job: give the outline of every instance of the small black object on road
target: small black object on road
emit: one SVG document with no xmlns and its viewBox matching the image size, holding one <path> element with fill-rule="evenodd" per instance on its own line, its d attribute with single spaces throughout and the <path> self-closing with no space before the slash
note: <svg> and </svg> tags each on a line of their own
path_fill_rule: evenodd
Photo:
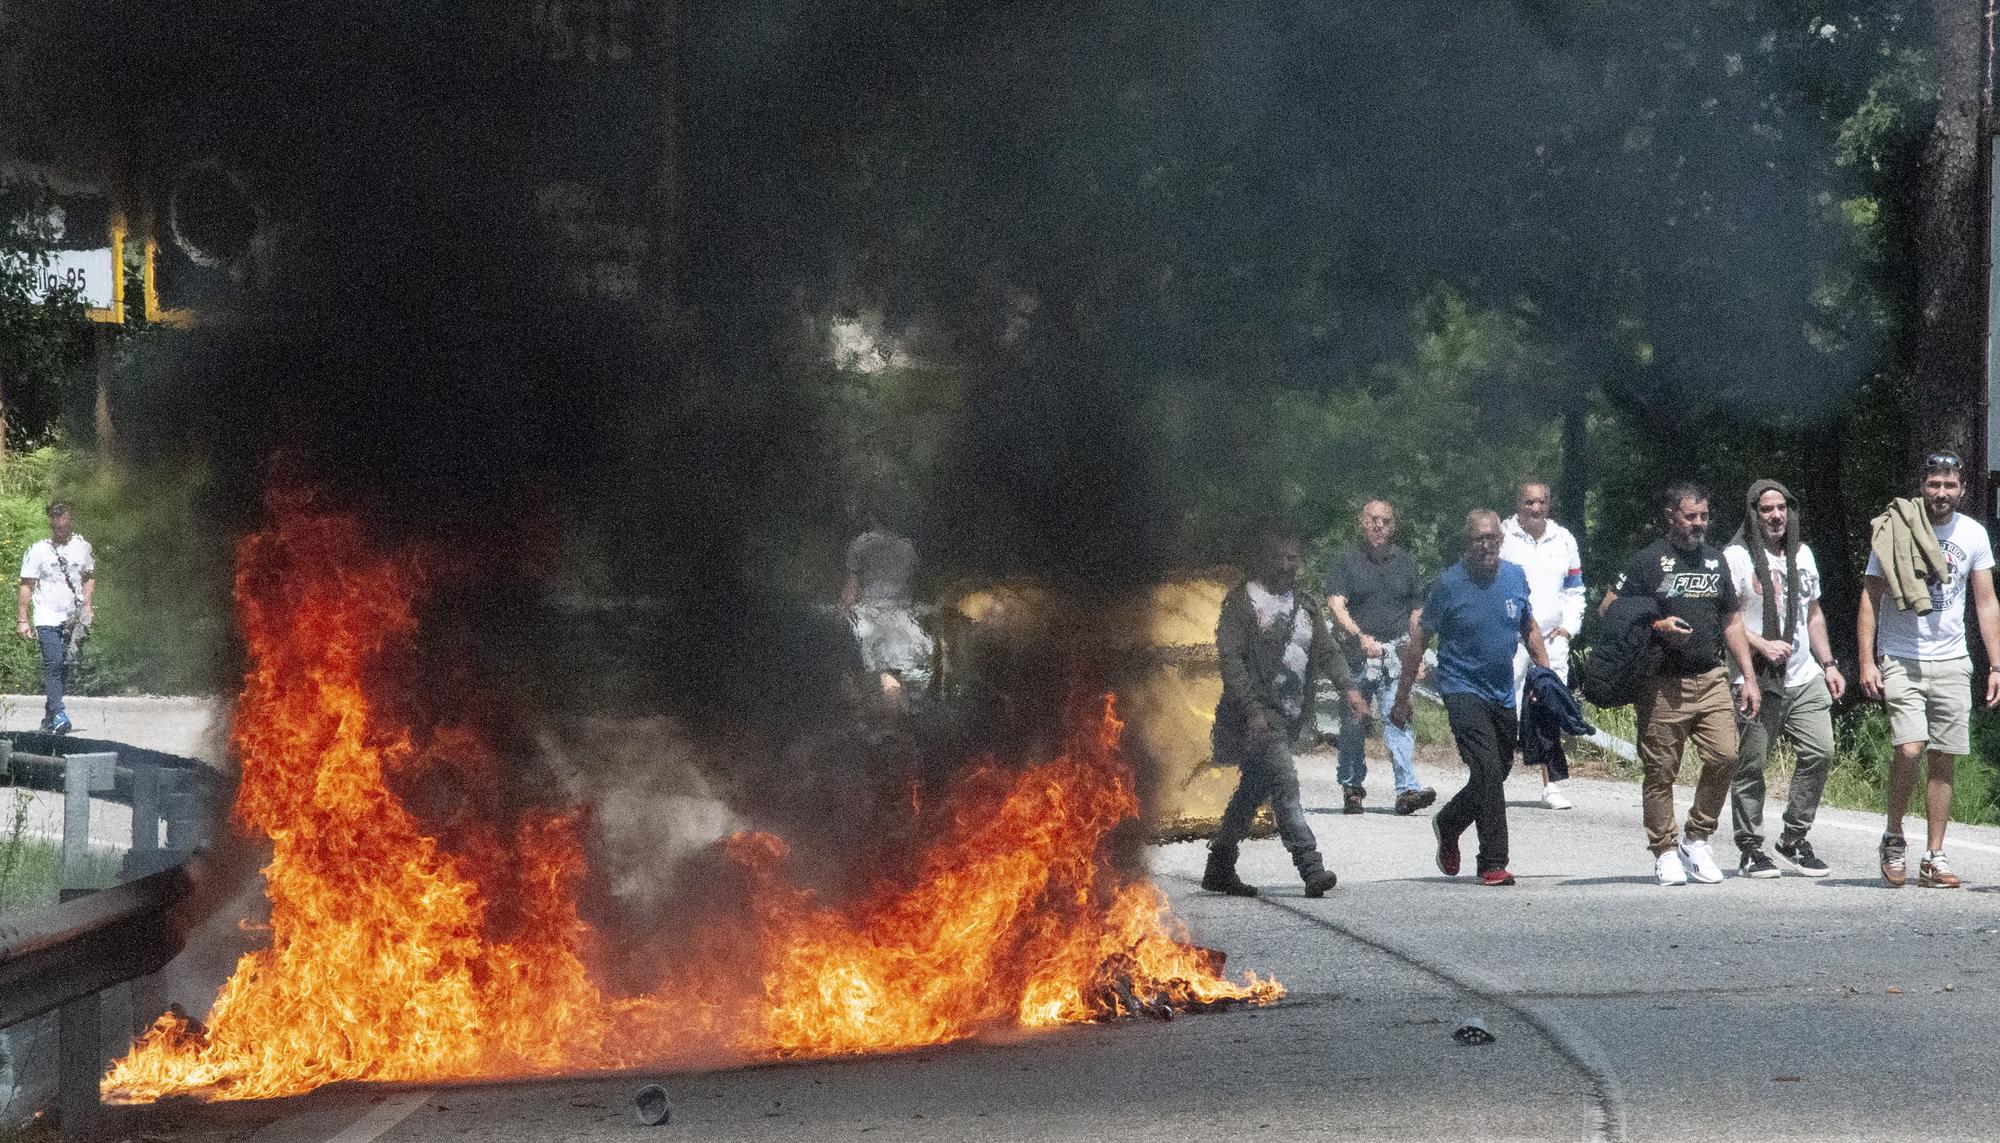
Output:
<svg viewBox="0 0 2000 1143">
<path fill-rule="evenodd" d="M 666 1124 L 671 1118 L 671 1107 L 666 1090 L 659 1084 L 648 1084 L 639 1089 L 635 1096 L 634 1103 L 637 1121 L 640 1125 L 653 1126 Z"/>
</svg>

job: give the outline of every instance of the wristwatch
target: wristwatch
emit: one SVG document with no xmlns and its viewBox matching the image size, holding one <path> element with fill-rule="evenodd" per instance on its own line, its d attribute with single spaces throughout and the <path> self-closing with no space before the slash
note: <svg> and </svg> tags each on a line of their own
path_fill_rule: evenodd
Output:
<svg viewBox="0 0 2000 1143">
<path fill-rule="evenodd" d="M 1823 670 L 1838 669 L 1838 661 L 1830 658 L 1821 662 L 1820 665 Z"/>
</svg>

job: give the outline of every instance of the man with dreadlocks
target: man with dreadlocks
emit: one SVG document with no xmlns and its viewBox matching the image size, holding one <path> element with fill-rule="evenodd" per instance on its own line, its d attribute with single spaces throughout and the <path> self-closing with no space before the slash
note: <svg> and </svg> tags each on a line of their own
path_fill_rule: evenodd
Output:
<svg viewBox="0 0 2000 1143">
<path fill-rule="evenodd" d="M 1820 603 L 1820 577 L 1811 548 L 1801 542 L 1796 499 L 1782 483 L 1767 478 L 1751 484 L 1746 497 L 1744 520 L 1725 551 L 1755 669 L 1754 678 L 1744 679 L 1735 663 L 1729 664 L 1736 687 L 1757 687 L 1762 698 L 1754 717 L 1739 714 L 1739 750 L 1729 798 L 1741 877 L 1776 878 L 1780 870 L 1764 850 L 1763 817 L 1766 766 L 1772 742 L 1782 733 L 1792 741 L 1797 757 L 1776 853 L 1801 874 L 1811 877 L 1826 876 L 1830 868 L 1816 856 L 1806 836 L 1813 824 L 1834 750 L 1831 708 L 1844 692 L 1846 683 L 1833 656 Z"/>
</svg>

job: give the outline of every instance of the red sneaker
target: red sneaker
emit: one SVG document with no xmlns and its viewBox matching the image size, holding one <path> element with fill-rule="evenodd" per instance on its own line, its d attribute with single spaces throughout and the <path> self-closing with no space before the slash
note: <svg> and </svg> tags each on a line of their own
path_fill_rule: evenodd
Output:
<svg viewBox="0 0 2000 1143">
<path fill-rule="evenodd" d="M 1436 862 L 1438 868 L 1445 876 L 1455 876 L 1460 872 L 1461 858 L 1457 837 L 1447 837 L 1442 827 L 1440 816 L 1433 816 L 1432 820 L 1434 835 L 1437 839 Z"/>
<path fill-rule="evenodd" d="M 1504 868 L 1487 870 L 1480 874 L 1480 880 L 1482 884 L 1490 886 L 1516 885 L 1516 878 Z"/>
</svg>

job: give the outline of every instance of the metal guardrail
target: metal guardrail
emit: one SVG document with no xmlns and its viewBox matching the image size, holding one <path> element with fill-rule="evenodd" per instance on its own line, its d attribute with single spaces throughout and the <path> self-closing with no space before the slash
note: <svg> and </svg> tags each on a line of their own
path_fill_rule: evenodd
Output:
<svg viewBox="0 0 2000 1143">
<path fill-rule="evenodd" d="M 0 923 L 0 1030 L 57 1010 L 57 1120 L 64 1143 L 98 1140 L 101 1114 L 100 1082 L 107 1065 L 103 1001 L 105 990 L 147 977 L 165 967 L 185 946 L 194 927 L 210 913 L 213 903 L 197 891 L 212 879 L 205 875 L 203 858 L 196 854 L 183 864 L 105 889 L 83 892 L 51 908 Z"/>
<path fill-rule="evenodd" d="M 211 911 L 212 901 L 197 900 L 205 863 L 194 850 L 206 843 L 219 781 L 199 763 L 109 743 L 63 741 L 45 736 L 27 736 L 49 750 L 83 746 L 88 752 L 57 754 L 15 750 L 13 738 L 0 738 L 0 772 L 15 788 L 63 793 L 61 904 L 23 916 L 0 919 L 0 1030 L 58 1011 L 57 1115 L 64 1140 L 94 1140 L 100 1113 L 99 1082 L 108 1059 L 104 1030 L 104 992 L 133 981 L 133 1017 L 144 1021 L 162 1008 L 158 981 L 148 980 L 182 951 L 193 928 Z M 130 806 L 132 827 L 118 885 L 96 888 L 89 859 L 93 799 Z"/>
<path fill-rule="evenodd" d="M 175 912 L 190 896 L 199 857 L 146 877 L 88 893 L 49 908 L 15 918 L 0 919 L 0 1029 L 20 1023 L 117 984 L 158 971 L 183 949 L 193 923 Z"/>
<path fill-rule="evenodd" d="M 144 876 L 168 867 L 207 842 L 213 806 L 219 794 L 220 778 L 206 767 L 152 752 L 126 748 L 59 755 L 15 750 L 12 738 L 0 738 L 0 776 L 7 777 L 15 788 L 64 793 L 63 888 L 84 889 L 90 819 L 89 802 L 94 799 L 130 806 L 132 813 L 131 841 L 121 869 L 121 881 Z M 116 746 L 109 743 L 86 743 L 95 746 Z"/>
</svg>

